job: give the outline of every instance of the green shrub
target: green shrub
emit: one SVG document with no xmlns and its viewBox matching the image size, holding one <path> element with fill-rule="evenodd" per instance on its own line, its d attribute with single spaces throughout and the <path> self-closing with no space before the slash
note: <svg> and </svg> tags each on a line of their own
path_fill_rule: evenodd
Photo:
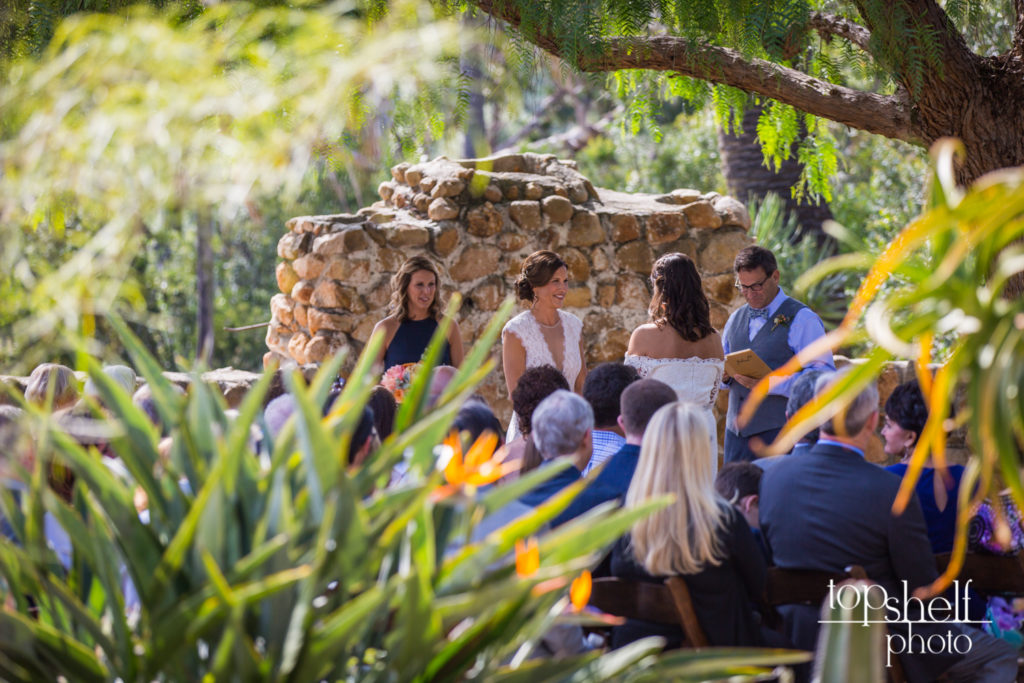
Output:
<svg viewBox="0 0 1024 683">
<path fill-rule="evenodd" d="M 750 650 L 672 654 L 659 660 L 657 638 L 606 654 L 596 652 L 564 660 L 529 660 L 542 635 L 555 623 L 583 619 L 567 611 L 566 584 L 639 517 L 667 501 L 653 501 L 642 511 L 596 509 L 575 522 L 541 534 L 543 525 L 565 507 L 581 487 L 574 485 L 535 511 L 476 541 L 471 534 L 479 520 L 558 471 L 558 466 L 542 468 L 510 484 L 478 490 L 435 465 L 435 445 L 443 442 L 459 405 L 494 366 L 488 356 L 511 305 L 510 301 L 483 334 L 433 410 L 424 405 L 429 371 L 421 372 L 398 412 L 396 430 L 359 469 L 345 467 L 349 439 L 375 380 L 370 366 L 382 339 L 371 340 L 326 419 L 320 411 L 341 359 L 323 367 L 308 387 L 297 372 L 286 379 L 299 410 L 266 452 L 254 455 L 249 444 L 271 376 L 269 372 L 245 398 L 234 421 L 226 417 L 223 397 L 196 378 L 185 397 L 173 391 L 154 361 L 120 321 L 110 320 L 149 386 L 173 442 L 166 460 L 159 451 L 160 436 L 123 391 L 91 362 L 89 370 L 111 415 L 112 446 L 131 475 L 125 479 L 105 467 L 97 450 L 80 447 L 40 411 L 30 411 L 30 425 L 38 447 L 29 492 L 17 505 L 9 492 L 0 496 L 3 510 L 21 543 L 0 542 L 0 573 L 7 603 L 0 613 L 0 676 L 7 680 L 138 681 L 247 680 L 513 680 L 702 679 L 732 672 L 756 674 L 751 665 L 800 661 L 801 654 Z M 74 561 L 66 572 L 45 543 L 44 514 L 52 514 L 71 537 Z M 44 467 L 52 460 L 76 474 L 73 501 L 66 503 L 45 486 Z M 518 573 L 511 553 L 517 540 L 539 536 L 539 569 L 523 577 Z M 393 467 L 404 458 L 410 468 L 405 484 L 385 487 Z M 126 610 L 122 585 L 127 576 L 138 593 L 139 610 Z M 137 487 L 148 498 L 148 523 L 141 520 L 134 503 Z M 424 359 L 427 370 L 438 361 L 443 326 Z"/>
</svg>

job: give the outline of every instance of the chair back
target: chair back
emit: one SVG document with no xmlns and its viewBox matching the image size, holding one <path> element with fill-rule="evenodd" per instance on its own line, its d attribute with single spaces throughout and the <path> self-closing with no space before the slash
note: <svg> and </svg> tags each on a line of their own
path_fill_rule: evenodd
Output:
<svg viewBox="0 0 1024 683">
<path fill-rule="evenodd" d="M 694 611 L 689 591 L 684 579 L 680 577 L 670 577 L 663 584 L 626 580 L 615 577 L 602 577 L 593 581 L 589 604 L 609 614 L 626 618 L 680 626 L 684 635 L 683 648 L 700 648 L 708 646 L 708 642 Z"/>
<path fill-rule="evenodd" d="M 977 553 L 966 553 L 964 564 L 957 578 L 963 582 L 970 579 L 972 588 L 983 593 L 996 593 L 1024 595 L 1024 549 L 1013 555 L 993 555 Z M 939 572 L 944 572 L 950 561 L 951 553 L 936 554 L 936 565 Z"/>
<path fill-rule="evenodd" d="M 767 604 L 775 607 L 788 604 L 799 604 L 820 605 L 827 595 L 830 581 L 835 585 L 849 579 L 867 579 L 865 570 L 860 565 L 851 565 L 843 572 L 834 572 L 804 569 L 786 569 L 775 567 L 768 567 L 765 598 Z"/>
</svg>

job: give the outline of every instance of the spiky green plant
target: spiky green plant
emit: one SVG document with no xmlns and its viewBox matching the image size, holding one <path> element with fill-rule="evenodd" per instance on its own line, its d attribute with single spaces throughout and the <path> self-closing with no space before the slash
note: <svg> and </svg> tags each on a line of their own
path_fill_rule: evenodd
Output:
<svg viewBox="0 0 1024 683">
<path fill-rule="evenodd" d="M 981 500 L 994 492 L 999 477 L 1009 486 L 1016 504 L 1024 509 L 1024 486 L 1020 477 L 1024 438 L 1024 298 L 1004 295 L 1008 281 L 1024 269 L 1024 169 L 1008 169 L 984 176 L 966 191 L 955 183 L 954 160 L 963 147 L 957 141 L 946 140 L 932 148 L 935 162 L 930 208 L 910 224 L 874 259 L 841 325 L 772 374 L 786 375 L 828 348 L 834 349 L 846 343 L 869 341 L 872 349 L 864 361 L 794 415 L 771 450 L 783 454 L 806 432 L 842 410 L 861 390 L 880 375 L 886 363 L 895 358 L 915 358 L 918 378 L 929 407 L 929 417 L 914 452 L 895 505 L 897 514 L 909 503 L 922 468 L 931 459 L 937 467 L 944 467 L 946 438 L 958 386 L 966 390 L 966 409 L 956 416 L 954 423 L 965 427 L 972 456 L 961 487 L 953 561 L 931 589 L 939 592 L 959 573 L 966 548 L 968 519 Z M 798 289 L 844 269 L 861 266 L 866 254 L 846 254 L 821 263 L 803 276 Z M 936 335 L 952 335 L 955 339 L 934 376 L 930 370 Z M 767 392 L 767 379 L 754 389 L 746 413 Z"/>
<path fill-rule="evenodd" d="M 332 680 L 653 680 L 668 676 L 684 681 L 766 671 L 756 666 L 802 661 L 802 654 L 751 650 L 675 654 L 658 661 L 656 638 L 607 654 L 596 652 L 558 661 L 529 659 L 542 636 L 555 623 L 584 619 L 567 611 L 566 584 L 638 518 L 668 501 L 655 500 L 638 510 L 595 509 L 576 522 L 542 534 L 545 523 L 566 507 L 582 486 L 574 485 L 531 513 L 477 540 L 472 533 L 478 521 L 561 469 L 544 467 L 507 485 L 477 490 L 458 469 L 437 466 L 435 446 L 443 442 L 459 405 L 493 367 L 490 350 L 512 305 L 508 301 L 477 342 L 434 409 L 424 402 L 431 367 L 437 362 L 446 330 L 442 324 L 397 415 L 397 429 L 362 467 L 347 468 L 345 452 L 375 379 L 370 367 L 383 339 L 370 341 L 327 417 L 320 410 L 342 359 L 335 358 L 307 385 L 297 373 L 286 379 L 298 411 L 266 452 L 254 453 L 249 440 L 270 381 L 270 372 L 245 397 L 234 420 L 226 418 L 223 397 L 195 378 L 186 397 L 174 392 L 156 364 L 121 322 L 111 320 L 147 382 L 173 444 L 165 459 L 158 448 L 160 436 L 126 393 L 88 361 L 89 371 L 108 410 L 112 445 L 129 474 L 122 476 L 105 467 L 97 449 L 81 447 L 42 411 L 30 409 L 29 425 L 37 447 L 28 491 L 19 500 L 4 492 L 0 504 L 20 543 L 0 542 L 0 575 L 6 600 L 0 615 L 0 675 L 6 680 L 140 681 L 231 680 L 303 681 Z M 69 533 L 73 547 L 71 568 L 65 571 L 45 542 L 43 519 L 48 512 Z M 68 467 L 77 477 L 72 502 L 65 502 L 46 487 L 44 469 L 52 462 Z M 519 572 L 511 554 L 516 540 L 539 537 L 538 568 Z M 386 486 L 393 467 L 404 458 L 410 469 L 402 485 Z M 128 578 L 138 594 L 138 609 L 125 609 L 124 588 Z M 148 501 L 148 521 L 139 517 L 134 500 L 141 489 Z"/>
</svg>

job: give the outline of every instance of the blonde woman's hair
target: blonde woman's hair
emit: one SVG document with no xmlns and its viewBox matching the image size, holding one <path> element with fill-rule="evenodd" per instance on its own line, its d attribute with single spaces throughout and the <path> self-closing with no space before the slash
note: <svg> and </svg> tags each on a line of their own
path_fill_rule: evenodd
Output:
<svg viewBox="0 0 1024 683">
<path fill-rule="evenodd" d="M 631 530 L 631 547 L 636 560 L 653 576 L 668 576 L 698 573 L 707 565 L 718 566 L 724 558 L 720 535 L 729 505 L 714 491 L 709 431 L 703 409 L 693 404 L 677 402 L 662 407 L 653 416 L 644 433 L 639 461 L 625 500 L 626 507 L 633 508 L 652 498 L 667 494 L 675 495 L 674 503 L 637 523 Z"/>
<path fill-rule="evenodd" d="M 41 406 L 45 404 L 51 383 L 53 387 L 53 400 L 52 409 L 57 410 L 66 408 L 75 404 L 79 398 L 78 383 L 73 371 L 69 368 L 63 365 L 52 363 L 43 363 L 35 368 L 29 378 L 25 392 L 25 398 L 30 403 Z"/>
</svg>

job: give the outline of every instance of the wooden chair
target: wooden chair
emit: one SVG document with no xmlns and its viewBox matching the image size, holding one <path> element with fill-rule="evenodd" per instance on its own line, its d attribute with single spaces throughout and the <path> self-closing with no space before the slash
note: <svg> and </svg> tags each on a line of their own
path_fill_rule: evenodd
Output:
<svg viewBox="0 0 1024 683">
<path fill-rule="evenodd" d="M 846 567 L 845 572 L 834 572 L 800 569 L 784 569 L 776 567 L 769 567 L 767 577 L 765 599 L 770 607 L 793 604 L 813 605 L 818 608 L 828 595 L 830 581 L 837 585 L 846 580 L 870 580 L 862 566 L 853 565 Z M 905 683 L 906 677 L 898 658 L 894 658 L 892 667 L 888 671 L 889 680 L 893 683 Z"/>
<path fill-rule="evenodd" d="M 765 597 L 768 606 L 776 607 L 788 604 L 797 604 L 820 605 L 828 594 L 829 581 L 834 581 L 835 585 L 849 579 L 868 580 L 865 570 L 860 565 L 853 565 L 846 568 L 846 572 L 833 572 L 803 569 L 784 569 L 776 567 L 768 567 Z"/>
<path fill-rule="evenodd" d="M 682 648 L 707 648 L 709 644 L 694 611 L 690 594 L 684 579 L 680 577 L 670 577 L 662 584 L 625 580 L 613 577 L 604 577 L 593 580 L 589 604 L 609 614 L 626 618 L 681 626 L 684 636 Z"/>
<path fill-rule="evenodd" d="M 957 578 L 962 581 L 970 580 L 972 588 L 983 593 L 998 593 L 1024 596 L 1024 549 L 1015 555 L 1008 556 L 971 553 L 966 554 L 964 565 Z M 935 555 L 937 570 L 942 573 L 949 564 L 951 552 Z"/>
</svg>

